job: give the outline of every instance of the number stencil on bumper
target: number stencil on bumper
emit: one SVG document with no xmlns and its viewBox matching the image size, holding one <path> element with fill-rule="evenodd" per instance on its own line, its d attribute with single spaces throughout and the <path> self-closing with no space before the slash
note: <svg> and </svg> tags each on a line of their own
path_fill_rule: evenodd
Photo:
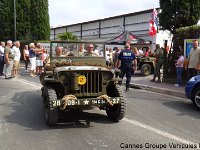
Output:
<svg viewBox="0 0 200 150">
<path fill-rule="evenodd" d="M 87 98 L 89 99 L 84 99 L 68 100 L 67 102 L 67 106 L 80 106 L 95 105 L 93 106 L 98 105 L 103 105 L 107 102 L 106 101 L 105 99 L 93 98 Z M 62 104 L 62 100 L 53 100 L 51 106 L 53 107 L 57 107 L 61 105 Z M 111 98 L 110 100 L 112 104 L 117 104 L 121 103 L 121 98 L 119 97 L 115 98 Z"/>
</svg>

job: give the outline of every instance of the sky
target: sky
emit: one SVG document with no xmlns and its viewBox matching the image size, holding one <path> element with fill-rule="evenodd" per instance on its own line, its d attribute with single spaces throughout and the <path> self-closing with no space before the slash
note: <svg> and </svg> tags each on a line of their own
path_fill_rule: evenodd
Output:
<svg viewBox="0 0 200 150">
<path fill-rule="evenodd" d="M 55 27 L 68 25 L 73 24 L 90 21 L 100 19 L 106 18 L 119 15 L 141 11 L 145 10 L 159 7 L 159 0 L 49 0 L 49 7 L 50 25 L 51 27 Z"/>
</svg>

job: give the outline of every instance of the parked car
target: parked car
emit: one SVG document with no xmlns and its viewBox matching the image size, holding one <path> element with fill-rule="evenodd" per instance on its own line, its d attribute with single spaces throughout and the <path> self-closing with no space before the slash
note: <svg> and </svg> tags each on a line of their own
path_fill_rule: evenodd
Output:
<svg viewBox="0 0 200 150">
<path fill-rule="evenodd" d="M 198 75 L 193 77 L 188 81 L 188 82 L 185 87 L 185 93 L 187 98 L 191 99 L 191 102 L 192 100 L 194 106 L 199 110 L 200 110 L 200 75 Z"/>
</svg>

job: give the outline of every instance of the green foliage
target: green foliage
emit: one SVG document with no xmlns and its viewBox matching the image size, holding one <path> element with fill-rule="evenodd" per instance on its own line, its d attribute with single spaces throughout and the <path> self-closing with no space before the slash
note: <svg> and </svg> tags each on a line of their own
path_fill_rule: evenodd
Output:
<svg viewBox="0 0 200 150">
<path fill-rule="evenodd" d="M 168 76 L 171 77 L 176 77 L 176 73 L 175 60 L 179 59 L 177 57 L 177 52 L 184 49 L 184 39 L 198 39 L 200 36 L 200 26 L 195 25 L 193 26 L 183 27 L 176 30 L 176 33 L 174 34 L 173 51 L 173 52 L 169 61 L 168 62 L 169 69 Z M 187 71 L 185 69 L 183 72 L 183 79 L 185 79 L 187 75 L 186 76 Z M 180 48 L 181 46 L 181 50 Z"/>
<path fill-rule="evenodd" d="M 74 35 L 70 32 L 67 32 L 63 33 L 61 35 L 61 33 L 56 36 L 61 40 L 65 40 L 74 41 L 75 40 L 76 41 L 77 40 L 77 36 Z"/>
<path fill-rule="evenodd" d="M 17 40 L 49 40 L 50 36 L 50 26 L 49 22 L 48 5 L 48 0 L 16 0 L 16 28 Z M 9 39 L 13 40 L 14 38 L 14 0 L 0 0 L 0 21 L 1 19 L 0 28 L 0 41 L 4 41 Z"/>
<path fill-rule="evenodd" d="M 197 24 L 197 23 L 200 18 L 200 0 L 160 0 L 160 7 L 162 11 L 161 12 L 159 15 L 159 21 L 160 25 L 165 31 L 165 29 L 171 31 L 172 34 L 174 34 L 176 30 L 177 29 L 181 27 L 189 26 Z"/>
<path fill-rule="evenodd" d="M 50 36 L 50 25 L 49 21 L 48 6 L 48 0 L 30 0 L 31 4 L 31 8 L 30 13 L 32 14 L 30 18 L 31 20 L 31 29 L 32 39 L 35 40 L 49 40 Z"/>
<path fill-rule="evenodd" d="M 176 50 L 180 49 L 177 47 L 181 46 L 183 49 L 184 45 L 184 39 L 196 39 L 200 38 L 200 26 L 194 25 L 195 26 L 183 27 L 176 30 L 176 34 L 174 36 L 174 46 L 175 50 Z"/>
<path fill-rule="evenodd" d="M 12 24 L 12 20 L 11 16 L 13 16 L 12 13 L 10 5 L 10 0 L 0 0 L 0 22 L 1 20 L 0 27 L 0 38 L 1 42 L 3 40 L 7 40 L 11 38 L 9 37 L 13 37 L 11 33 L 12 33 L 13 29 L 12 26 L 13 28 Z"/>
<path fill-rule="evenodd" d="M 16 19 L 17 25 L 16 23 L 17 33 L 17 39 L 20 40 L 29 40 L 30 38 L 30 31 L 31 27 L 30 20 L 30 0 L 17 0 L 16 3 Z"/>
</svg>

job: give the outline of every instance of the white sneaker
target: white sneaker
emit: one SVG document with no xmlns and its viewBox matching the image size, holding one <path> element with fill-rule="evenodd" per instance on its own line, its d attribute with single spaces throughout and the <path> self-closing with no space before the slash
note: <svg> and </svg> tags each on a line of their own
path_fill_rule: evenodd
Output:
<svg viewBox="0 0 200 150">
<path fill-rule="evenodd" d="M 174 84 L 174 86 L 179 87 L 179 84 Z"/>
</svg>

